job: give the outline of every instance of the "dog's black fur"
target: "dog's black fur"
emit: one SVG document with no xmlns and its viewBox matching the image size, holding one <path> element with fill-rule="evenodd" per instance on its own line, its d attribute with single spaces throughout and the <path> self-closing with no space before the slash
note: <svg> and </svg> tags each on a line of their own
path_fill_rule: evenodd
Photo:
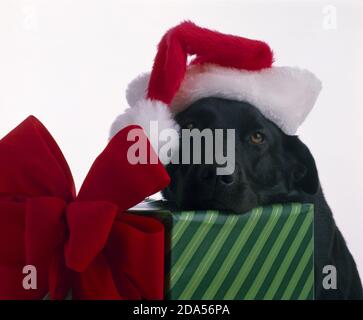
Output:
<svg viewBox="0 0 363 320">
<path fill-rule="evenodd" d="M 315 298 L 320 299 L 362 299 L 362 287 L 356 266 L 343 238 L 334 221 L 332 213 L 324 197 L 320 184 L 317 170 L 314 159 L 309 150 L 296 136 L 289 136 L 283 133 L 275 124 L 268 120 L 253 106 L 247 103 L 211 97 L 202 99 L 194 103 L 185 111 L 177 115 L 176 120 L 182 128 L 196 128 L 201 130 L 205 128 L 218 129 L 235 129 L 235 158 L 236 165 L 234 173 L 230 176 L 217 176 L 215 170 L 217 165 L 171 164 L 166 167 L 171 178 L 171 184 L 163 193 L 164 197 L 183 209 L 212 209 L 229 210 L 239 213 L 244 213 L 254 207 L 273 203 L 294 202 L 304 202 L 313 203 L 315 208 Z M 322 286 L 324 276 L 322 268 L 327 265 L 332 265 L 336 267 L 337 273 L 337 289 L 325 290 Z"/>
</svg>

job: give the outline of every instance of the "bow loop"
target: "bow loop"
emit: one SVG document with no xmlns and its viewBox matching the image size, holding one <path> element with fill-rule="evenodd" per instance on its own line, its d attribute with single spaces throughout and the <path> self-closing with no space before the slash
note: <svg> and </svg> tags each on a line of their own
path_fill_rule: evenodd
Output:
<svg viewBox="0 0 363 320">
<path fill-rule="evenodd" d="M 68 267 L 78 272 L 84 271 L 90 263 L 101 251 L 104 247 L 106 243 L 118 210 L 117 206 L 108 202 L 96 201 L 91 202 L 74 202 L 69 205 L 67 209 L 67 222 L 70 236 L 65 248 L 65 253 L 66 263 Z"/>
<path fill-rule="evenodd" d="M 71 201 L 75 196 L 75 187 L 72 175 L 67 163 L 62 153 L 54 139 L 40 121 L 34 117 L 30 116 L 3 138 L 0 141 L 0 194 L 17 195 L 28 197 L 40 197 L 51 196 L 60 198 L 66 201 Z"/>
<path fill-rule="evenodd" d="M 112 138 L 105 150 L 100 154 L 93 164 L 84 182 L 78 195 L 77 199 L 81 201 L 85 200 L 87 201 L 92 200 L 105 201 L 113 203 L 117 205 L 120 213 L 139 203 L 149 196 L 165 188 L 169 184 L 170 179 L 164 167 L 159 160 L 155 164 L 149 162 L 145 164 L 139 163 L 133 164 L 128 160 L 130 147 L 134 142 L 129 140 L 129 133 L 133 130 L 139 130 L 138 133 L 144 135 L 142 138 L 146 143 L 145 147 L 150 151 L 150 159 L 157 158 L 153 150 L 149 141 L 146 137 L 143 130 L 138 126 L 135 125 L 125 128 Z"/>
</svg>

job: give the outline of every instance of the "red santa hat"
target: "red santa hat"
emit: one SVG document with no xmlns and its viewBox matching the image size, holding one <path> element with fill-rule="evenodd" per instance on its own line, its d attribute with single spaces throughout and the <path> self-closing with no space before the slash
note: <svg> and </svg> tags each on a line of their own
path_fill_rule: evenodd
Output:
<svg viewBox="0 0 363 320">
<path fill-rule="evenodd" d="M 132 124 L 137 124 L 143 127 L 147 133 L 151 121 L 158 121 L 159 131 L 168 128 L 180 129 L 174 120 L 174 115 L 184 110 L 194 102 L 204 97 L 218 97 L 247 102 L 258 108 L 265 117 L 272 121 L 284 132 L 292 136 L 311 110 L 321 90 L 321 82 L 314 74 L 307 70 L 291 67 L 273 67 L 273 53 L 269 46 L 264 42 L 232 35 L 228 35 L 200 27 L 191 22 L 184 22 L 166 32 L 160 42 L 151 73 L 145 73 L 131 82 L 127 90 L 127 101 L 131 107 L 116 119 L 111 128 L 111 137 L 122 128 Z M 190 63 L 187 62 L 190 55 L 195 56 Z M 177 148 L 178 141 L 171 145 Z"/>
</svg>

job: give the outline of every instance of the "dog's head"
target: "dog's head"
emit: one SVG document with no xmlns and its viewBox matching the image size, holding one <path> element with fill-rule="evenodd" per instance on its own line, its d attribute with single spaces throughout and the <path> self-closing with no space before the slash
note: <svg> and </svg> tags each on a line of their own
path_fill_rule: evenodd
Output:
<svg viewBox="0 0 363 320">
<path fill-rule="evenodd" d="M 212 164 L 206 164 L 203 156 L 201 164 L 183 164 L 182 158 L 184 149 L 180 149 L 180 164 L 171 164 L 166 167 L 171 179 L 171 184 L 163 193 L 164 197 L 174 202 L 179 208 L 188 209 L 211 209 L 230 210 L 241 213 L 249 210 L 257 206 L 277 202 L 298 201 L 300 195 L 307 194 L 315 194 L 319 188 L 319 181 L 314 159 L 306 146 L 295 136 L 289 136 L 283 133 L 275 124 L 268 120 L 253 106 L 247 103 L 217 98 L 204 98 L 194 103 L 183 112 L 177 115 L 176 120 L 182 129 L 235 129 L 235 142 L 234 147 L 235 161 L 233 173 L 228 175 L 216 175 L 216 168 L 220 166 L 215 160 L 218 155 L 214 154 L 214 160 Z M 214 148 L 214 152 L 219 151 L 225 154 L 227 143 L 227 134 L 223 134 L 223 148 Z M 193 150 L 193 143 L 190 143 L 190 152 L 193 158 L 193 153 L 198 152 L 204 154 L 206 144 L 202 144 L 202 150 Z M 216 140 L 214 133 L 214 143 L 221 143 Z"/>
</svg>

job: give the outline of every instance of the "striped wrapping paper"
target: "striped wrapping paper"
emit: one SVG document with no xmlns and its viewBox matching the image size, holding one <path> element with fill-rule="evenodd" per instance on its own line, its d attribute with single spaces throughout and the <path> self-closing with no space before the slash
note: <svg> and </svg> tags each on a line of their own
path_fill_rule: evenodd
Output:
<svg viewBox="0 0 363 320">
<path fill-rule="evenodd" d="M 307 204 L 292 203 L 283 205 L 279 204 L 256 208 L 245 214 L 240 215 L 215 211 L 190 211 L 178 212 L 165 211 L 151 214 L 165 223 L 167 232 L 166 237 L 167 242 L 166 255 L 166 298 L 182 300 L 197 299 L 271 299 L 314 299 L 314 286 L 313 255 L 314 251 L 313 222 L 313 205 Z"/>
<path fill-rule="evenodd" d="M 240 300 L 245 299 L 285 300 L 292 299 L 309 300 L 314 299 L 314 210 L 313 204 L 303 203 L 277 204 L 256 208 L 245 214 L 238 214 L 216 211 L 181 211 L 169 210 L 166 202 L 154 201 L 146 201 L 131 209 L 130 212 L 154 217 L 164 223 L 166 232 L 166 246 L 165 250 L 166 260 L 166 283 L 165 294 L 166 298 L 175 300 L 230 299 Z"/>
</svg>

